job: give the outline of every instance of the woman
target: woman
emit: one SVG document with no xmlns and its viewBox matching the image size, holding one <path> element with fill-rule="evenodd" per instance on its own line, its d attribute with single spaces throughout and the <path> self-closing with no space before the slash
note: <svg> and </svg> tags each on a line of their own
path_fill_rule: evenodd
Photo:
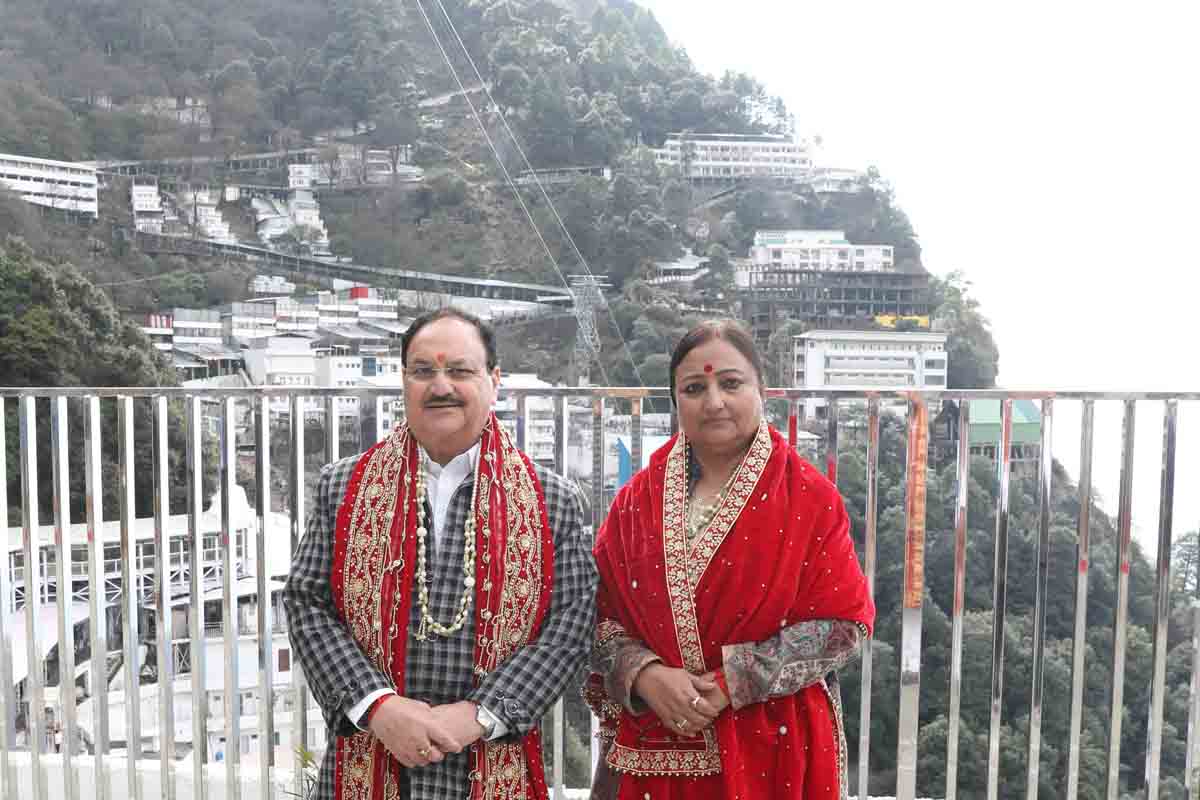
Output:
<svg viewBox="0 0 1200 800">
<path fill-rule="evenodd" d="M 716 321 L 697 326 L 681 339 L 670 362 L 671 390 L 681 433 L 652 455 L 649 465 L 619 491 L 594 548 L 600 575 L 597 640 L 585 696 L 600 720 L 604 744 L 593 791 L 593 798 L 835 799 L 846 796 L 846 760 L 839 692 L 834 671 L 853 657 L 873 624 L 875 611 L 848 532 L 848 517 L 835 488 L 763 421 L 763 369 L 749 334 L 735 321 Z"/>
</svg>

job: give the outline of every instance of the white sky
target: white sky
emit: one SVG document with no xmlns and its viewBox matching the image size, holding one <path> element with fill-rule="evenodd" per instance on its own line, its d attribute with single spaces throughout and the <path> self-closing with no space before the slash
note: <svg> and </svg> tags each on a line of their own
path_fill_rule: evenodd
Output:
<svg viewBox="0 0 1200 800">
<path fill-rule="evenodd" d="M 1197 323 L 1200 247 L 1191 243 L 1200 217 L 1200 103 L 1196 102 L 1200 71 L 1200 5 L 1185 2 L 1101 3 L 1056 2 L 991 4 L 832 2 L 641 0 L 702 70 L 716 74 L 729 67 L 751 73 L 788 102 L 802 135 L 823 137 L 817 164 L 852 167 L 878 166 L 919 235 L 926 267 L 938 275 L 958 268 L 972 280 L 1001 351 L 1000 385 L 1015 388 L 1200 391 Z M 1134 530 L 1153 558 L 1158 516 L 1162 404 L 1139 404 L 1134 488 Z M 1200 404 L 1181 409 L 1175 512 L 1175 536 L 1200 526 Z M 1094 482 L 1115 514 L 1118 483 L 1120 408 L 1099 408 Z M 1055 454 L 1075 475 L 1079 451 L 1078 406 L 1060 402 L 1055 425 Z"/>
</svg>

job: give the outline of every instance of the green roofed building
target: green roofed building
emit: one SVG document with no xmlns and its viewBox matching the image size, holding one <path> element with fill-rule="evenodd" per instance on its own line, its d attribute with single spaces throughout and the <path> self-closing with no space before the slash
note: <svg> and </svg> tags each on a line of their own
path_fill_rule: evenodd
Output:
<svg viewBox="0 0 1200 800">
<path fill-rule="evenodd" d="M 1001 401 L 997 399 L 970 400 L 970 419 L 967 440 L 971 454 L 995 459 L 998 451 L 1001 433 Z M 1041 432 L 1041 418 L 1039 406 L 1031 400 L 1014 400 L 1012 404 L 1012 441 L 1011 456 L 1013 463 L 1036 463 L 1040 454 Z M 940 462 L 954 458 L 957 451 L 959 415 L 958 401 L 947 401 L 934 422 L 933 439 Z"/>
</svg>

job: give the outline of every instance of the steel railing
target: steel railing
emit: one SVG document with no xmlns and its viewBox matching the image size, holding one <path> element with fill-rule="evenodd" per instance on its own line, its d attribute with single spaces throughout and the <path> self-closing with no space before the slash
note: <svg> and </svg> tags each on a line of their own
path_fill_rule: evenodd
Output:
<svg viewBox="0 0 1200 800">
<path fill-rule="evenodd" d="M 53 547 L 58 586 L 69 586 L 72 564 L 70 475 L 83 471 L 85 488 L 82 515 L 89 531 L 101 530 L 105 426 L 115 420 L 122 583 L 130 587 L 140 573 L 134 531 L 137 408 L 150 419 L 155 554 L 169 554 L 170 438 L 173 419 L 183 418 L 190 608 L 203 610 L 203 493 L 205 416 L 216 404 L 219 423 L 222 635 L 225 685 L 223 729 L 210 732 L 206 691 L 191 691 L 190 796 L 204 799 L 209 780 L 223 771 L 223 797 L 240 797 L 250 788 L 263 799 L 279 796 L 274 740 L 279 699 L 271 632 L 277 631 L 271 602 L 258 602 L 254 649 L 258 678 L 256 775 L 242 772 L 238 624 L 232 502 L 238 456 L 240 410 L 250 408 L 247 436 L 253 443 L 255 577 L 258 598 L 268 597 L 267 560 L 271 510 L 271 430 L 278 397 L 288 399 L 289 485 L 286 501 L 291 552 L 304 532 L 306 507 L 305 398 L 324 398 L 324 461 L 337 460 L 342 448 L 338 395 L 367 397 L 376 425 L 355 444 L 365 447 L 380 439 L 395 390 L 303 388 L 193 390 L 153 388 L 0 389 L 0 411 L 18 420 L 21 512 L 20 539 L 25 564 L 35 564 L 39 548 Z M 814 391 L 776 388 L 767 395 L 787 408 L 780 422 L 793 446 L 799 442 L 805 400 L 820 398 L 828 405 L 822 421 L 825 471 L 835 482 L 845 409 L 865 407 L 852 427 L 865 448 L 866 496 L 862 565 L 874 593 L 879 523 L 880 430 L 883 413 L 898 406 L 906 428 L 904 534 L 899 694 L 893 698 L 872 697 L 872 641 L 865 642 L 861 670 L 857 773 L 850 782 L 865 797 L 870 767 L 872 703 L 898 708 L 896 797 L 912 800 L 916 791 L 922 654 L 926 497 L 932 410 L 945 400 L 998 399 L 1002 413 L 996 453 L 997 484 L 987 796 L 998 797 L 1005 668 L 1005 640 L 1014 400 L 1037 400 L 1041 416 L 1031 700 L 1028 727 L 1027 796 L 1036 797 L 1039 777 L 1055 403 L 1068 400 L 1081 404 L 1081 448 L 1069 755 L 1065 797 L 1077 797 L 1085 668 L 1095 404 L 1121 404 L 1123 413 L 1117 530 L 1118 548 L 1106 797 L 1118 797 L 1130 580 L 1134 430 L 1139 405 L 1162 403 L 1163 433 L 1153 624 L 1153 663 L 1146 772 L 1149 798 L 1156 798 L 1160 782 L 1174 492 L 1180 405 L 1200 407 L 1200 393 Z M 96 797 L 143 796 L 142 722 L 140 710 L 139 625 L 152 621 L 160 685 L 170 685 L 177 662 L 172 647 L 190 640 L 191 675 L 206 675 L 204 639 L 215 631 L 202 612 L 190 614 L 190 630 L 173 632 L 171 598 L 161 591 L 142 609 L 137 592 L 121 592 L 114 612 L 106 607 L 104 541 L 94 534 L 87 538 L 88 653 L 121 652 L 125 722 L 124 753 L 114 752 L 109 735 L 109 679 L 104 658 L 91 657 L 92 754 L 44 752 L 47 720 L 38 712 L 48 700 L 42 661 L 50 636 L 65 642 L 74 628 L 72 592 L 55 592 L 55 632 L 38 628 L 34 601 L 15 611 L 12 597 L 40 598 L 41 570 L 0 571 L 0 797 L 21 797 L 27 784 L 35 800 L 80 797 L 79 773 L 89 771 Z M 601 524 L 610 498 L 606 445 L 615 406 L 628 418 L 631 467 L 644 466 L 643 437 L 648 401 L 665 411 L 666 390 L 633 388 L 554 388 L 503 392 L 514 399 L 517 445 L 526 447 L 528 399 L 549 398 L 554 408 L 553 468 L 567 474 L 571 434 L 591 440 L 591 464 L 577 471 L 589 485 L 592 529 Z M 957 797 L 968 515 L 970 403 L 957 403 L 957 500 L 953 515 L 954 564 L 945 797 Z M 176 757 L 174 692 L 158 691 L 156 755 L 162 796 L 174 798 L 186 765 Z M 1200 764 L 1200 613 L 1199 606 L 1191 618 L 1193 646 L 1185 784 L 1197 792 L 1193 769 Z M 291 658 L 290 739 L 282 748 L 320 749 L 310 735 L 310 702 L 298 662 Z M 549 719 L 553 752 L 551 779 L 555 798 L 565 797 L 565 709 L 560 700 Z M 52 480 L 53 541 L 44 541 L 39 513 L 39 482 Z M 14 623 L 23 612 L 26 680 L 14 686 Z M 58 713 L 67 743 L 80 740 L 76 703 L 63 702 Z M 48 409 L 52 473 L 41 475 L 37 450 Z M 60 647 L 59 675 L 75 675 L 74 647 Z M 208 750 L 210 733 L 225 738 L 224 762 L 214 763 Z M 118 758 L 124 760 L 127 788 L 109 785 Z M 167 584 L 166 559 L 155 557 L 155 587 Z M 578 414 L 590 417 L 590 436 L 573 428 Z M 299 769 L 285 779 L 292 792 L 303 787 Z M 8 517 L 7 494 L 0 491 L 0 520 Z M 110 619 L 121 627 L 119 648 L 111 635 Z M 17 745 L 17 717 L 23 717 L 24 744 Z M 8 485 L 7 465 L 0 460 L 0 484 Z M 0 452 L 5 451 L 6 425 L 0 425 Z"/>
</svg>

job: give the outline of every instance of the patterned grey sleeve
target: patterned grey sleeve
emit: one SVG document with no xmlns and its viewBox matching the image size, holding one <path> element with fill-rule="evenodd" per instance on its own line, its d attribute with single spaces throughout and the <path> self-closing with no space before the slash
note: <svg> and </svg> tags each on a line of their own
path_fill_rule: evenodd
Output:
<svg viewBox="0 0 1200 800">
<path fill-rule="evenodd" d="M 358 458 L 352 457 L 324 467 L 316 488 L 313 511 L 309 516 L 305 534 L 295 553 L 283 594 L 291 644 L 299 659 L 306 680 L 321 708 L 328 728 L 341 737 L 359 731 L 345 714 L 357 703 L 373 691 L 392 688 L 391 682 L 371 662 L 355 641 L 334 605 L 331 584 L 335 526 L 337 509 Z"/>
<path fill-rule="evenodd" d="M 547 470 L 538 469 L 554 539 L 554 580 L 550 605 L 539 636 L 486 676 L 468 698 L 501 718 L 508 730 L 508 736 L 522 736 L 536 726 L 555 701 L 573 683 L 579 683 L 580 672 L 591 649 L 595 620 L 595 598 L 598 576 L 591 550 L 591 541 L 583 524 L 582 510 L 576 492 L 565 479 Z"/>
<path fill-rule="evenodd" d="M 795 624 L 781 630 L 779 634 L 765 641 L 741 643 L 723 647 L 723 669 L 730 696 L 732 708 L 736 709 L 771 698 L 792 694 L 815 683 L 829 673 L 837 670 L 857 654 L 867 631 L 858 623 L 842 620 L 813 620 Z"/>
<path fill-rule="evenodd" d="M 638 639 L 623 633 L 597 644 L 592 651 L 590 670 L 601 677 L 607 697 L 635 714 L 644 712 L 649 707 L 633 692 L 633 685 L 639 673 L 646 667 L 661 660 L 654 652 Z"/>
</svg>

